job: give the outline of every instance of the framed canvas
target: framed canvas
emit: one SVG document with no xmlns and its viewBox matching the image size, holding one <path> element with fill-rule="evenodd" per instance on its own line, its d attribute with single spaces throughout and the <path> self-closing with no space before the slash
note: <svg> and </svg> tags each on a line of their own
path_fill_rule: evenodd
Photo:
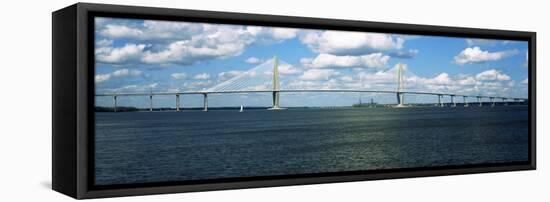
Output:
<svg viewBox="0 0 550 202">
<path fill-rule="evenodd" d="M 261 187 L 493 172 L 531 170 L 536 169 L 535 107 L 536 33 L 528 32 L 312 18 L 174 9 L 79 3 L 53 12 L 53 161 L 52 186 L 54 190 L 78 199 L 104 197 Z"/>
</svg>

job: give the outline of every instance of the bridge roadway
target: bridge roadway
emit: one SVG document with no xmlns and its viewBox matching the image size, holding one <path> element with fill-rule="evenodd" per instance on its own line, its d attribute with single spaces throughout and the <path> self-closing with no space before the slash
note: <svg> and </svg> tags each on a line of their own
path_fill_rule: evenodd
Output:
<svg viewBox="0 0 550 202">
<path fill-rule="evenodd" d="M 527 100 L 527 98 L 523 98 L 505 97 L 497 96 L 475 95 L 471 95 L 448 93 L 425 92 L 405 91 L 394 91 L 386 90 L 388 91 L 380 90 L 364 90 L 342 89 L 294 89 L 292 90 L 278 90 L 277 92 L 285 93 L 286 92 L 337 92 L 360 93 L 390 93 L 397 94 L 395 93 L 409 94 L 432 95 L 448 96 L 467 97 L 491 98 L 498 99 L 523 100 Z M 270 90 L 240 90 L 238 91 L 221 91 L 217 92 L 209 91 L 198 91 L 176 92 L 169 92 L 135 93 L 107 93 L 97 94 L 94 96 L 144 96 L 175 95 L 198 94 L 227 94 L 250 93 L 272 93 L 276 91 Z"/>
<path fill-rule="evenodd" d="M 495 104 L 495 99 L 500 99 L 504 102 L 507 100 L 512 100 L 516 102 L 523 102 L 527 100 L 527 98 L 493 96 L 481 95 L 471 95 L 448 93 L 425 92 L 405 91 L 377 90 L 365 90 L 343 89 L 293 89 L 285 90 L 281 89 L 276 91 L 272 90 L 247 90 L 225 91 L 198 91 L 176 92 L 172 92 L 128 93 L 107 93 L 97 94 L 94 96 L 101 97 L 109 96 L 114 98 L 114 110 L 116 113 L 117 103 L 117 97 L 124 96 L 149 96 L 150 100 L 150 111 L 152 111 L 152 96 L 162 96 L 171 95 L 176 96 L 176 110 L 179 111 L 180 107 L 180 95 L 202 94 L 204 97 L 204 111 L 208 110 L 207 94 L 225 94 L 268 93 L 273 93 L 274 98 L 277 97 L 279 93 L 308 92 L 331 92 L 354 93 L 384 93 L 400 95 L 408 94 L 427 95 L 434 95 L 438 96 L 438 105 L 443 106 L 441 99 L 444 96 L 451 96 L 451 106 L 457 106 L 454 97 L 463 97 L 463 101 L 467 107 L 468 105 L 466 98 L 470 97 L 475 98 L 481 107 L 482 104 L 481 99 L 485 98 L 489 98 L 493 107 Z M 279 109 L 279 106 L 275 104 L 275 98 L 274 101 L 274 107 L 271 109 Z"/>
</svg>

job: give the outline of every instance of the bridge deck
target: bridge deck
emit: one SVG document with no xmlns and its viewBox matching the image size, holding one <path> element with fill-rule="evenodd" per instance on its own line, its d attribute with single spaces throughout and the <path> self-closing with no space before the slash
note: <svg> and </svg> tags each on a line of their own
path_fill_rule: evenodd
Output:
<svg viewBox="0 0 550 202">
<path fill-rule="evenodd" d="M 386 93 L 395 94 L 399 93 L 408 94 L 429 95 L 450 96 L 465 97 L 488 98 L 500 99 L 521 100 L 527 100 L 527 98 L 507 97 L 496 96 L 478 95 L 470 95 L 460 94 L 446 93 L 426 92 L 404 91 L 395 91 L 373 90 L 364 90 L 342 89 L 294 89 L 292 90 L 278 90 L 277 92 L 287 93 L 298 92 L 326 92 L 359 93 Z M 238 91 L 198 91 L 176 92 L 168 92 L 136 93 L 109 93 L 97 94 L 94 96 L 149 96 L 172 95 L 201 94 L 235 94 L 244 93 L 242 94 L 251 93 L 272 93 L 276 91 L 270 90 L 240 90 Z"/>
</svg>

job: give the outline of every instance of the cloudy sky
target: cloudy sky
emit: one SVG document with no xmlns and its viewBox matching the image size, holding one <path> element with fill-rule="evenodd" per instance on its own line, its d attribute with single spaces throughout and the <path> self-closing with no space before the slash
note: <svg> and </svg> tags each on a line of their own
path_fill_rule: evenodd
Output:
<svg viewBox="0 0 550 202">
<path fill-rule="evenodd" d="M 372 33 L 248 26 L 106 18 L 95 18 L 96 93 L 133 92 L 181 92 L 220 89 L 224 86 L 233 90 L 244 89 L 270 89 L 272 58 L 276 55 L 280 61 L 281 89 L 341 89 L 396 90 L 396 68 L 405 68 L 405 91 L 414 91 L 456 93 L 472 95 L 495 95 L 517 97 L 527 97 L 527 42 L 427 36 L 400 35 L 388 33 Z M 383 103 L 396 103 L 395 95 L 363 93 L 283 93 L 281 99 L 281 106 L 345 106 L 358 102 L 358 98 Z M 271 101 L 270 94 L 254 94 L 215 95 L 209 96 L 209 106 L 269 106 Z M 148 106 L 148 97 L 120 97 L 118 105 L 143 107 Z M 202 105 L 202 95 L 187 95 L 182 98 L 182 106 L 195 107 Z M 155 107 L 174 106 L 175 98 L 171 96 L 159 96 L 154 98 Z M 437 102 L 437 97 L 433 96 L 407 95 L 406 102 Z M 98 96 L 95 103 L 99 106 L 112 106 L 112 98 Z"/>
</svg>

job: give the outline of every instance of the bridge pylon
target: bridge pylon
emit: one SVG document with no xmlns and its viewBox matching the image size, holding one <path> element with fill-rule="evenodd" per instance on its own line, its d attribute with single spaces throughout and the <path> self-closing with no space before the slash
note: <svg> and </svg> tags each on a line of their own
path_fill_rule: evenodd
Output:
<svg viewBox="0 0 550 202">
<path fill-rule="evenodd" d="M 280 107 L 280 101 L 279 103 L 280 97 L 280 86 L 279 77 L 278 64 L 278 60 L 277 56 L 274 56 L 273 59 L 274 66 L 273 67 L 273 76 L 272 80 L 273 82 L 272 87 L 273 85 L 272 97 L 273 103 L 272 107 L 268 108 L 268 110 L 280 110 L 285 109 Z"/>
<path fill-rule="evenodd" d="M 208 111 L 208 95 L 207 93 L 203 93 L 203 111 L 206 111 L 204 112 Z"/>
<path fill-rule="evenodd" d="M 397 102 L 398 104 L 394 107 L 399 108 L 406 107 L 406 105 L 404 103 L 404 93 L 401 92 L 404 90 L 403 69 L 403 65 L 399 65 L 398 67 L 397 74 L 397 94 L 396 92 L 397 98 Z"/>
</svg>

